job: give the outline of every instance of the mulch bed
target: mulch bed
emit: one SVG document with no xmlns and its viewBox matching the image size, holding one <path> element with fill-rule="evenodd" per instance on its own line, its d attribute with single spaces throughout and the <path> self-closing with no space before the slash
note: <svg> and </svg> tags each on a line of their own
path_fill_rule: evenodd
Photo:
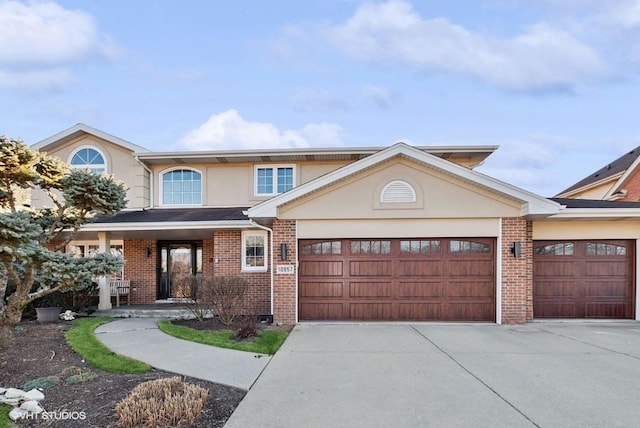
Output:
<svg viewBox="0 0 640 428">
<path fill-rule="evenodd" d="M 71 385 L 63 383 L 44 389 L 45 398 L 42 404 L 47 412 L 84 412 L 86 419 L 47 421 L 21 421 L 17 426 L 91 427 L 118 427 L 115 405 L 128 395 L 136 385 L 149 380 L 174 376 L 176 374 L 155 370 L 142 374 L 114 374 L 101 371 L 91 367 L 83 361 L 81 357 L 67 346 L 64 336 L 65 332 L 72 327 L 70 323 L 61 322 L 49 324 L 41 324 L 35 321 L 20 323 L 10 345 L 0 348 L 0 387 L 12 387 L 21 388 L 28 381 L 48 376 L 64 377 L 64 374 L 92 371 L 97 376 L 93 379 Z M 222 427 L 245 395 L 245 391 L 227 386 L 185 377 L 185 381 L 205 387 L 209 392 L 209 401 L 201 416 L 190 426 L 195 428 Z"/>
</svg>

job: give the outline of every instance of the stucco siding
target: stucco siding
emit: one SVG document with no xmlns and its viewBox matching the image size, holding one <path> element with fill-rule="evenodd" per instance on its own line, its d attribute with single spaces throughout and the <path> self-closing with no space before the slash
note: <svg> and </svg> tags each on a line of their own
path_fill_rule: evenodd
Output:
<svg viewBox="0 0 640 428">
<path fill-rule="evenodd" d="M 298 220 L 298 239 L 347 238 L 393 238 L 438 237 L 495 237 L 499 235 L 500 219 L 484 219 L 470 218 L 466 219 L 390 219 L 374 220 L 370 219 L 350 220 Z"/>
<path fill-rule="evenodd" d="M 640 224 L 636 221 L 537 221 L 533 223 L 533 240 L 585 239 L 640 239 Z"/>
<path fill-rule="evenodd" d="M 521 210 L 520 203 L 443 173 L 404 159 L 393 159 L 355 176 L 332 185 L 286 205 L 280 208 L 279 217 L 285 219 L 335 219 L 388 218 L 466 218 L 470 217 L 485 218 L 514 217 L 520 216 Z M 380 202 L 380 193 L 384 186 L 394 180 L 404 180 L 416 190 L 416 203 L 390 203 L 384 204 Z"/>
<path fill-rule="evenodd" d="M 97 149 L 104 155 L 106 164 L 106 173 L 111 174 L 118 180 L 124 182 L 127 188 L 127 208 L 142 208 L 149 205 L 148 174 L 140 164 L 134 158 L 131 151 L 92 135 L 83 135 L 64 144 L 56 147 L 46 153 L 68 162 L 75 151 L 84 147 L 92 147 Z M 36 208 L 51 205 L 50 201 L 44 192 L 34 191 L 32 195 L 32 205 Z"/>
</svg>

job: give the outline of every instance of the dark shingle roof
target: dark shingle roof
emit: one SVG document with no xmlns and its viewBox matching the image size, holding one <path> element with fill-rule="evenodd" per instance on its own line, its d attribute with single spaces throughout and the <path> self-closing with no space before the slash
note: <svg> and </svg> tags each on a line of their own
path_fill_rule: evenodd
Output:
<svg viewBox="0 0 640 428">
<path fill-rule="evenodd" d="M 640 208 L 640 202 L 613 201 L 603 200 L 580 199 L 560 198 L 548 198 L 569 208 L 633 208 L 635 209 Z"/>
<path fill-rule="evenodd" d="M 597 171 L 584 178 L 578 182 L 559 193 L 559 195 L 572 191 L 615 175 L 626 171 L 640 155 L 640 146 L 639 146 L 615 160 L 609 163 Z"/>
<path fill-rule="evenodd" d="M 133 223 L 158 222 L 221 221 L 248 220 L 248 218 L 243 212 L 249 207 L 232 207 L 230 208 L 181 208 L 151 209 L 135 211 L 123 211 L 111 217 L 105 216 L 98 216 L 94 223 Z"/>
</svg>

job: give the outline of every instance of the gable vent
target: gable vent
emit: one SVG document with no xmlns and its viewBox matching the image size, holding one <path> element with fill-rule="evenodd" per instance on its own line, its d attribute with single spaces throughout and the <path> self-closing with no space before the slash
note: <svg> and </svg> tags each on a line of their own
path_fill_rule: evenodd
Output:
<svg viewBox="0 0 640 428">
<path fill-rule="evenodd" d="M 383 203 L 411 203 L 416 202 L 416 194 L 414 188 L 408 183 L 402 180 L 394 180 L 387 184 L 382 190 L 380 200 Z"/>
</svg>

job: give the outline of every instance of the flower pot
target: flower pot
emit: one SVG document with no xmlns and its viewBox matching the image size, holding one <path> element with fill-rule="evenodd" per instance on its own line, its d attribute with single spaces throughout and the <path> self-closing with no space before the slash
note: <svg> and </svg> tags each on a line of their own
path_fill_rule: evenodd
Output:
<svg viewBox="0 0 640 428">
<path fill-rule="evenodd" d="M 36 308 L 37 318 L 38 322 L 44 323 L 48 323 L 55 322 L 59 321 L 59 315 L 63 309 L 60 307 L 42 307 Z"/>
</svg>

